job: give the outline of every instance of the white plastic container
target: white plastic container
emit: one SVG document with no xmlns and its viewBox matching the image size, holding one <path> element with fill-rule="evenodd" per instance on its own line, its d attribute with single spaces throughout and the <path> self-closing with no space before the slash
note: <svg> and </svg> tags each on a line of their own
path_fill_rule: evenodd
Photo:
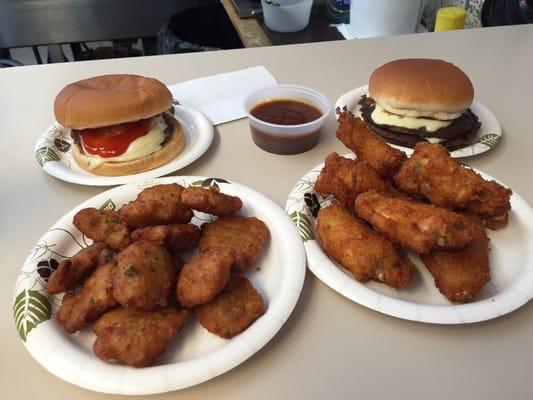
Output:
<svg viewBox="0 0 533 400">
<path fill-rule="evenodd" d="M 420 20 L 423 0 L 351 0 L 350 7 L 350 19 L 349 30 L 352 35 L 359 38 L 383 36 L 412 33 L 416 32 Z"/>
<path fill-rule="evenodd" d="M 261 0 L 264 20 L 267 27 L 272 30 L 278 32 L 294 32 L 302 30 L 308 25 L 313 0 Z"/>
<path fill-rule="evenodd" d="M 262 89 L 252 94 L 245 99 L 244 106 L 247 113 L 254 143 L 261 148 L 269 152 L 279 154 L 295 154 L 304 152 L 312 148 L 318 143 L 321 129 L 327 116 L 331 109 L 330 101 L 321 93 L 307 87 L 292 85 L 279 85 L 273 87 Z M 312 105 L 321 112 L 321 116 L 307 123 L 290 125 L 285 125 L 270 123 L 257 118 L 251 114 L 251 110 L 263 103 L 275 100 L 294 100 Z"/>
</svg>

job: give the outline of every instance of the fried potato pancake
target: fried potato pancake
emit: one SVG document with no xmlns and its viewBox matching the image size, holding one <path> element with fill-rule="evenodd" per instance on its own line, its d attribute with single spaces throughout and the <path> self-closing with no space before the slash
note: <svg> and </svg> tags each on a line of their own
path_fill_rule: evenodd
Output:
<svg viewBox="0 0 533 400">
<path fill-rule="evenodd" d="M 222 193 L 220 193 L 217 187 L 204 188 L 196 187 L 189 187 L 184 189 L 181 195 L 181 200 L 183 204 L 191 208 L 207 213 L 219 216 L 228 216 L 233 214 L 242 208 L 243 203 L 239 197 L 232 196 Z"/>
<path fill-rule="evenodd" d="M 234 255 L 232 250 L 225 248 L 213 248 L 197 254 L 188 262 L 183 266 L 178 277 L 176 291 L 176 296 L 179 303 L 184 307 L 188 309 L 200 304 L 206 303 L 213 299 L 226 285 L 230 277 L 230 272 L 234 259 Z"/>
<path fill-rule="evenodd" d="M 175 262 L 169 253 L 163 246 L 147 241 L 136 241 L 118 254 L 116 266 L 113 273 L 113 295 L 122 306 L 134 308 L 146 311 L 150 311 L 158 306 L 168 306 L 170 294 L 173 293 L 176 283 L 176 275 Z"/>
<path fill-rule="evenodd" d="M 73 218 L 73 223 L 79 231 L 89 238 L 97 242 L 105 243 L 115 250 L 119 250 L 129 245 L 131 241 L 130 238 L 130 228 L 117 212 L 110 210 L 99 210 L 95 208 L 86 208 L 79 211 Z"/>
<path fill-rule="evenodd" d="M 99 266 L 89 278 L 85 282 L 80 292 L 76 293 L 66 293 L 63 298 L 62 303 L 57 312 L 56 317 L 58 321 L 68 333 L 73 333 L 83 328 L 94 321 L 107 311 L 119 305 L 113 296 L 112 274 L 115 266 L 113 262 Z"/>
<path fill-rule="evenodd" d="M 227 339 L 231 338 L 245 330 L 258 318 L 265 313 L 266 307 L 263 299 L 260 293 L 256 290 L 245 276 L 241 274 L 233 274 L 224 290 L 210 302 L 198 306 L 194 309 L 196 317 L 202 326 L 210 332 Z"/>
<path fill-rule="evenodd" d="M 157 243 L 164 246 L 171 252 L 176 252 L 188 250 L 192 248 L 198 243 L 200 236 L 200 229 L 195 224 L 174 224 L 170 225 L 160 225 L 141 228 L 134 230 L 131 234 L 132 241 L 136 241 L 143 240 Z"/>
<path fill-rule="evenodd" d="M 143 311 L 120 307 L 105 314 L 92 326 L 97 337 L 93 345 L 93 352 L 103 361 L 115 360 L 133 367 L 145 367 L 153 364 L 164 352 L 170 342 L 174 339 L 185 322 L 188 314 L 187 310 L 177 310 L 169 307 L 151 311 Z"/>
<path fill-rule="evenodd" d="M 156 185 L 148 188 L 139 193 L 136 200 L 123 205 L 119 211 L 120 215 L 132 226 L 136 228 L 155 225 L 161 225 L 177 223 L 186 223 L 190 221 L 193 216 L 192 210 L 181 203 L 181 194 L 184 188 L 176 183 Z"/>
<path fill-rule="evenodd" d="M 57 294 L 68 290 L 82 283 L 97 267 L 100 254 L 105 249 L 107 249 L 107 245 L 102 243 L 95 243 L 85 248 L 83 248 L 70 258 L 61 261 L 57 269 L 52 273 L 47 282 L 48 292 L 51 294 Z"/>
<path fill-rule="evenodd" d="M 254 264 L 258 258 L 268 238 L 269 231 L 265 223 L 254 217 L 231 216 L 227 217 L 221 217 L 211 223 L 206 223 L 202 225 L 201 230 L 202 231 L 199 243 L 199 251 L 202 252 L 212 248 L 228 248 L 234 251 L 235 260 L 233 267 L 234 271 L 239 272 L 244 272 Z"/>
</svg>

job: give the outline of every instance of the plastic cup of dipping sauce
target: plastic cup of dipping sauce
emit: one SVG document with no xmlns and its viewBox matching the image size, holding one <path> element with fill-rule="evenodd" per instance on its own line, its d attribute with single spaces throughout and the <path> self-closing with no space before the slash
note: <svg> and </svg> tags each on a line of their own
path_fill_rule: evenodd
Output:
<svg viewBox="0 0 533 400">
<path fill-rule="evenodd" d="M 318 143 L 322 127 L 331 107 L 327 98 L 322 94 L 309 88 L 293 85 L 279 85 L 257 91 L 245 99 L 244 105 L 247 113 L 253 140 L 256 145 L 266 151 L 277 154 L 298 154 L 311 149 Z"/>
</svg>

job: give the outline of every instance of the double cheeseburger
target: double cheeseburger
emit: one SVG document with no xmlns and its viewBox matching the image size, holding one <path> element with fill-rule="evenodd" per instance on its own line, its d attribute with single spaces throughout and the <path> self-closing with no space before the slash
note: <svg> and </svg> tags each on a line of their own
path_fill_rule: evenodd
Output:
<svg viewBox="0 0 533 400">
<path fill-rule="evenodd" d="M 466 146 L 472 142 L 480 126 L 477 116 L 470 109 L 474 96 L 473 86 L 469 78 L 462 70 L 450 63 L 441 60 L 427 59 L 401 59 L 384 64 L 373 72 L 369 80 L 368 94 L 360 102 L 362 116 L 371 129 L 392 143 L 414 148 L 417 142 L 424 141 L 441 144 L 451 150 Z"/>
<path fill-rule="evenodd" d="M 155 79 L 134 75 L 106 75 L 94 77 L 69 84 L 57 95 L 54 104 L 55 119 L 66 128 L 70 128 L 73 141 L 72 150 L 73 158 L 80 167 L 94 174 L 110 176 L 129 175 L 153 169 L 167 163 L 176 157 L 183 149 L 185 145 L 184 133 L 178 121 L 168 112 L 172 107 L 172 95 L 165 85 Z"/>
</svg>

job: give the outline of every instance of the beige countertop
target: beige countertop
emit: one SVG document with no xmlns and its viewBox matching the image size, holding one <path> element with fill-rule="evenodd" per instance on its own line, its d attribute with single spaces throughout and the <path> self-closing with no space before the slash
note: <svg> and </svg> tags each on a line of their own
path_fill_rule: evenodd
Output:
<svg viewBox="0 0 533 400">
<path fill-rule="evenodd" d="M 2 257 L 2 278 L 0 282 L 0 337 L 1 348 L 0 385 L 5 399 L 92 399 L 113 397 L 78 388 L 57 378 L 36 363 L 20 341 L 12 319 L 12 295 L 17 274 L 29 251 L 46 229 L 72 208 L 105 188 L 79 186 L 58 180 L 44 173 L 33 158 L 33 147 L 38 137 L 53 120 L 52 107 L 54 96 L 68 82 L 103 73 L 134 73 L 153 76 L 168 84 L 256 65 L 266 66 L 280 82 L 305 85 L 323 92 L 333 104 L 342 93 L 366 83 L 373 69 L 389 59 L 409 57 L 435 57 L 452 61 L 465 70 L 473 81 L 477 99 L 495 113 L 505 132 L 503 141 L 490 152 L 468 159 L 468 163 L 501 180 L 533 205 L 533 188 L 531 181 L 533 139 L 531 124 L 533 81 L 533 25 L 500 28 L 288 46 L 114 60 L 70 63 L 0 70 L 1 157 L 0 162 L 0 253 Z M 348 300 L 326 286 L 308 271 L 300 299 L 290 318 L 275 337 L 260 352 L 229 372 L 198 386 L 150 398 L 196 399 L 359 398 L 476 399 L 529 399 L 533 392 L 533 306 L 530 302 L 511 314 L 489 321 L 470 325 L 442 326 L 405 321 L 372 311 Z M 199 160 L 175 174 L 225 177 L 260 191 L 282 205 L 295 181 L 332 151 L 345 152 L 343 145 L 335 139 L 335 120 L 333 114 L 328 117 L 319 145 L 307 153 L 291 156 L 271 155 L 253 145 L 246 120 L 241 120 L 217 126 L 213 145 Z"/>
</svg>

